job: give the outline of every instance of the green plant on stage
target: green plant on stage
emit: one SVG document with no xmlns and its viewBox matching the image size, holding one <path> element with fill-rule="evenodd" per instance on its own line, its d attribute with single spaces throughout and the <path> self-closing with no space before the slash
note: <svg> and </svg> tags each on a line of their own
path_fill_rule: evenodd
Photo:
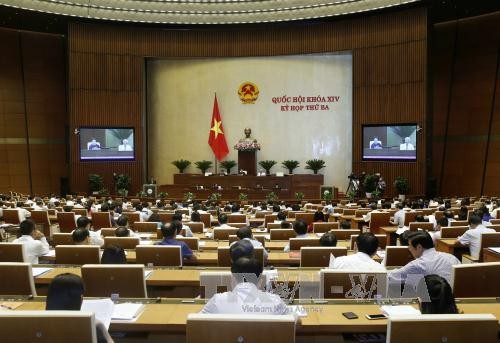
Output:
<svg viewBox="0 0 500 343">
<path fill-rule="evenodd" d="M 105 195 L 103 196 L 109 195 L 109 191 L 105 188 L 101 188 L 98 192 L 99 195 Z"/>
<path fill-rule="evenodd" d="M 191 163 L 190 161 L 182 159 L 178 159 L 180 160 L 174 160 L 172 163 L 174 166 L 178 168 L 179 172 L 180 173 L 184 173 L 184 171 Z"/>
<path fill-rule="evenodd" d="M 142 198 L 147 196 L 146 192 L 142 191 L 140 191 L 136 193 L 136 196 Z"/>
<path fill-rule="evenodd" d="M 313 171 L 315 175 L 316 174 L 317 174 L 319 170 L 325 167 L 325 161 L 324 161 L 320 159 L 312 159 L 307 161 L 306 162 L 306 166 L 305 168 Z"/>
<path fill-rule="evenodd" d="M 282 167 L 288 169 L 289 173 L 289 174 L 293 174 L 293 170 L 297 168 L 299 165 L 299 161 L 293 160 L 286 160 L 282 162 Z"/>
<path fill-rule="evenodd" d="M 159 198 L 162 199 L 166 198 L 168 197 L 168 193 L 166 192 L 159 192 L 158 195 Z"/>
<path fill-rule="evenodd" d="M 273 166 L 276 165 L 277 162 L 273 160 L 263 160 L 259 162 L 259 165 L 266 171 L 266 175 L 270 175 L 270 171 Z"/>
<path fill-rule="evenodd" d="M 193 193 L 191 192 L 187 192 L 183 194 L 183 197 L 184 201 L 190 202 L 191 201 L 195 199 L 195 197 Z"/>
<path fill-rule="evenodd" d="M 271 192 L 266 195 L 266 200 L 269 202 L 273 202 L 278 200 L 278 196 L 275 192 Z"/>
<path fill-rule="evenodd" d="M 208 169 L 212 167 L 212 162 L 207 160 L 203 160 L 195 162 L 196 168 L 197 168 L 202 172 L 200 173 L 205 174 Z"/>
<path fill-rule="evenodd" d="M 299 201 L 303 199 L 304 197 L 304 193 L 300 192 L 295 192 L 294 197 L 295 195 L 295 199 Z"/>
<path fill-rule="evenodd" d="M 130 187 L 131 181 L 131 177 L 125 174 L 119 174 L 116 178 L 116 186 L 118 194 L 125 196 L 127 195 Z"/>
<path fill-rule="evenodd" d="M 379 177 L 377 175 L 373 174 L 366 174 L 365 178 L 363 183 L 364 187 L 366 193 L 372 193 L 376 190 L 378 182 Z"/>
<path fill-rule="evenodd" d="M 374 200 L 378 200 L 380 198 L 381 194 L 381 193 L 377 188 L 376 190 L 372 192 L 372 197 Z"/>
<path fill-rule="evenodd" d="M 400 195 L 407 195 L 409 191 L 409 183 L 407 178 L 399 176 L 398 178 L 397 176 L 394 182 L 394 185 Z"/>
<path fill-rule="evenodd" d="M 240 201 L 244 201 L 248 200 L 248 195 L 244 193 L 240 193 L 239 196 L 238 195 Z"/>
<path fill-rule="evenodd" d="M 212 201 L 216 201 L 216 202 L 220 201 L 221 197 L 222 199 L 222 195 L 223 194 L 215 192 L 217 193 L 212 193 L 208 198 L 208 200 Z"/>
<path fill-rule="evenodd" d="M 227 174 L 229 175 L 231 171 L 231 169 L 237 165 L 236 161 L 232 160 L 227 160 L 220 162 L 220 166 L 224 169 L 225 169 Z"/>
<path fill-rule="evenodd" d="M 91 192 L 99 192 L 102 188 L 103 190 L 103 180 L 101 176 L 97 174 L 89 174 L 88 177 L 89 187 Z"/>
<path fill-rule="evenodd" d="M 347 198 L 348 197 L 350 202 L 353 203 L 356 197 L 356 195 L 357 195 L 355 190 L 351 189 L 347 194 Z"/>
</svg>

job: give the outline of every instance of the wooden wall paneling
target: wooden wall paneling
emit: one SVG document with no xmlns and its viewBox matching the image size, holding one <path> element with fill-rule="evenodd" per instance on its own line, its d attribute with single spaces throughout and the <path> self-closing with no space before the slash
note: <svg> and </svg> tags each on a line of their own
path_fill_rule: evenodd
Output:
<svg viewBox="0 0 500 343">
<path fill-rule="evenodd" d="M 423 194 L 425 175 L 424 163 L 425 142 L 419 142 L 418 163 L 373 163 L 360 161 L 361 124 L 372 122 L 376 119 L 384 123 L 400 122 L 403 118 L 407 122 L 425 123 L 427 32 L 427 14 L 425 9 L 414 9 L 393 13 L 368 16 L 329 23 L 301 24 L 294 23 L 284 26 L 267 25 L 183 30 L 176 30 L 73 23 L 69 25 L 68 43 L 69 51 L 69 92 L 70 124 L 71 128 L 87 125 L 106 126 L 118 122 L 123 126 L 134 126 L 136 130 L 136 146 L 142 146 L 144 142 L 142 130 L 144 89 L 143 84 L 144 57 L 215 57 L 262 56 L 328 52 L 353 50 L 353 169 L 357 172 L 372 169 L 383 174 L 388 181 L 388 193 L 393 193 L 392 180 L 396 175 L 409 177 L 414 194 Z M 113 171 L 132 175 L 134 193 L 146 177 L 143 173 L 142 151 L 138 151 L 136 161 L 127 163 L 79 163 L 77 137 L 72 137 L 71 142 L 71 178 L 73 191 L 87 191 L 87 173 L 96 172 L 104 176 L 108 188 L 111 188 L 110 175 Z"/>
</svg>

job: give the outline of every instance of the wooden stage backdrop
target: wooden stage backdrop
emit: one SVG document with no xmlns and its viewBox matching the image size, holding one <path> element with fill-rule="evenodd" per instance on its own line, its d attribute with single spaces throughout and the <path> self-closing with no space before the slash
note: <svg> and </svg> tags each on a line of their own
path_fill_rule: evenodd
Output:
<svg viewBox="0 0 500 343">
<path fill-rule="evenodd" d="M 417 163 L 397 163 L 363 162 L 361 158 L 361 124 L 405 122 L 416 123 L 423 126 L 426 120 L 427 13 L 425 9 L 411 9 L 393 13 L 367 15 L 360 18 L 350 18 L 338 21 L 297 23 L 276 25 L 197 27 L 187 30 L 131 27 L 77 23 L 70 24 L 68 33 L 69 59 L 69 101 L 70 129 L 81 126 L 132 126 L 136 128 L 136 147 L 145 146 L 145 82 L 144 77 L 145 57 L 217 57 L 264 56 L 329 52 L 353 50 L 353 172 L 381 172 L 388 181 L 388 194 L 394 194 L 392 181 L 397 175 L 409 178 L 412 193 L 423 194 L 425 190 L 426 168 L 425 161 L 426 141 L 419 136 Z M 104 176 L 107 187 L 111 188 L 111 175 L 113 171 L 128 174 L 133 178 L 133 194 L 147 178 L 145 149 L 137 151 L 137 161 L 131 162 L 81 163 L 78 158 L 78 138 L 71 135 L 71 150 L 70 157 L 72 191 L 87 191 L 87 174 L 95 172 Z M 311 130 L 322 123 L 312 123 Z"/>
</svg>

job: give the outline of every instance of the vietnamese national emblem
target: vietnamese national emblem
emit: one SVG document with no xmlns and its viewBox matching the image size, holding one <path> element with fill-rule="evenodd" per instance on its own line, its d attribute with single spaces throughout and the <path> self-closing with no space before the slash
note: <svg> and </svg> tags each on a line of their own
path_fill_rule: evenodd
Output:
<svg viewBox="0 0 500 343">
<path fill-rule="evenodd" d="M 239 86 L 238 90 L 238 94 L 242 103 L 245 104 L 254 104 L 257 99 L 259 94 L 259 90 L 257 86 L 253 83 L 248 81 L 246 81 Z"/>
</svg>

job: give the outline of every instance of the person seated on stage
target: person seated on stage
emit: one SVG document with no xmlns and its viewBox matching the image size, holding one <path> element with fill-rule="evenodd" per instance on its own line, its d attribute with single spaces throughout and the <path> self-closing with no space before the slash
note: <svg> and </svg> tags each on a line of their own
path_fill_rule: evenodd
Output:
<svg viewBox="0 0 500 343">
<path fill-rule="evenodd" d="M 190 227 L 186 225 L 183 224 L 182 226 L 182 230 L 180 232 L 178 236 L 181 237 L 193 237 L 193 234 Z M 182 214 L 180 213 L 175 213 L 172 217 L 172 221 L 178 221 L 182 223 Z M 194 211 L 193 214 L 195 213 Z"/>
<path fill-rule="evenodd" d="M 483 225 L 481 218 L 476 213 L 470 216 L 468 223 L 469 223 L 469 229 L 461 236 L 457 239 L 459 243 L 465 246 L 469 246 L 470 254 L 474 259 L 479 259 L 480 254 L 481 242 L 481 235 L 484 233 L 493 233 L 497 231 L 494 229 L 488 228 Z"/>
<path fill-rule="evenodd" d="M 240 240 L 246 240 L 250 241 L 254 248 L 263 248 L 264 260 L 267 261 L 268 257 L 268 253 L 260 241 L 254 239 L 251 228 L 247 226 L 238 229 L 236 233 L 237 238 Z M 235 242 L 231 243 L 234 244 Z"/>
<path fill-rule="evenodd" d="M 409 242 L 408 247 L 410 252 L 415 259 L 401 268 L 392 270 L 388 274 L 388 282 L 391 284 L 400 284 L 408 282 L 412 285 L 417 285 L 421 278 L 427 275 L 436 274 L 444 278 L 450 283 L 453 271 L 453 266 L 461 263 L 455 256 L 450 254 L 436 251 L 434 245 L 432 238 L 426 231 L 412 231 L 408 237 Z"/>
<path fill-rule="evenodd" d="M 101 150 L 101 146 L 99 142 L 97 142 L 95 138 L 91 138 L 93 139 L 87 144 L 87 150 Z"/>
<path fill-rule="evenodd" d="M 372 233 L 366 232 L 368 233 L 361 233 L 356 239 L 355 249 L 358 253 L 351 255 L 338 257 L 334 259 L 332 267 L 334 269 L 343 269 L 367 271 L 385 271 L 385 267 L 381 264 L 373 260 L 373 257 L 377 251 L 379 245 L 377 237 Z"/>
<path fill-rule="evenodd" d="M 377 137 L 374 137 L 374 138 L 370 145 L 370 149 L 381 149 L 383 148 L 382 143 Z"/>
<path fill-rule="evenodd" d="M 69 273 L 65 273 L 55 276 L 49 285 L 46 298 L 46 310 L 80 311 L 83 300 L 83 295 L 85 290 L 83 281 L 81 277 L 77 275 Z M 113 339 L 112 339 L 103 323 L 96 319 L 95 321 L 96 325 L 97 343 L 113 343 Z"/>
<path fill-rule="evenodd" d="M 125 252 L 123 248 L 115 245 L 108 245 L 104 250 L 101 257 L 101 264 L 126 264 L 127 262 Z"/>
<path fill-rule="evenodd" d="M 307 238 L 307 223 L 303 220 L 296 220 L 293 225 L 293 228 L 295 232 L 296 236 L 296 238 Z M 289 252 L 290 250 L 290 246 L 288 243 L 284 248 L 284 252 Z"/>
<path fill-rule="evenodd" d="M 133 151 L 132 147 L 129 143 L 127 139 L 123 139 L 122 142 L 123 143 L 118 146 L 118 151 Z"/>
<path fill-rule="evenodd" d="M 420 309 L 422 314 L 455 314 L 459 313 L 452 290 L 447 280 L 439 275 L 432 274 L 424 277 L 421 282 L 426 284 L 421 289 L 427 289 L 430 301 L 420 301 Z"/>
<path fill-rule="evenodd" d="M 415 149 L 409 137 L 405 137 L 404 142 L 405 143 L 400 144 L 400 150 L 415 150 Z"/>
<path fill-rule="evenodd" d="M 72 231 L 72 238 L 74 245 L 90 245 L 90 235 L 89 231 L 85 228 L 78 228 Z"/>
<path fill-rule="evenodd" d="M 340 222 L 340 229 L 346 230 L 350 230 L 352 228 L 351 226 L 351 222 L 346 220 L 342 220 L 344 221 Z"/>
<path fill-rule="evenodd" d="M 327 232 L 323 234 L 319 240 L 320 246 L 327 247 L 336 247 L 337 243 L 337 239 L 334 233 L 332 232 Z"/>
<path fill-rule="evenodd" d="M 38 264 L 39 260 L 39 256 L 46 255 L 49 251 L 49 245 L 46 238 L 42 232 L 35 228 L 35 223 L 30 219 L 26 219 L 20 223 L 19 227 L 21 236 L 13 241 L 13 243 L 20 243 L 24 245 L 27 259 L 25 262 L 28 262 L 34 264 Z"/>
<path fill-rule="evenodd" d="M 91 221 L 88 217 L 84 216 L 82 216 L 77 219 L 76 224 L 77 222 L 77 228 L 86 229 L 89 231 L 89 242 L 88 244 L 100 246 L 100 247 L 104 245 L 104 240 L 100 234 L 100 233 L 96 232 L 91 229 Z"/>
<path fill-rule="evenodd" d="M 182 229 L 182 222 L 175 220 L 170 223 L 162 224 L 161 231 L 163 236 L 163 240 L 157 244 L 161 245 L 180 246 L 181 248 L 181 252 L 184 262 L 196 262 L 196 257 L 193 252 L 185 242 L 176 240 L 175 237 L 179 234 Z"/>
<path fill-rule="evenodd" d="M 259 286 L 265 281 L 261 275 L 263 271 L 263 266 L 256 258 L 241 257 L 232 263 L 231 270 L 233 278 L 236 284 L 232 291 L 216 294 L 208 301 L 200 313 L 226 314 L 242 314 L 265 315 L 276 315 L 287 314 L 288 310 L 286 305 L 278 295 L 259 290 Z"/>
</svg>

